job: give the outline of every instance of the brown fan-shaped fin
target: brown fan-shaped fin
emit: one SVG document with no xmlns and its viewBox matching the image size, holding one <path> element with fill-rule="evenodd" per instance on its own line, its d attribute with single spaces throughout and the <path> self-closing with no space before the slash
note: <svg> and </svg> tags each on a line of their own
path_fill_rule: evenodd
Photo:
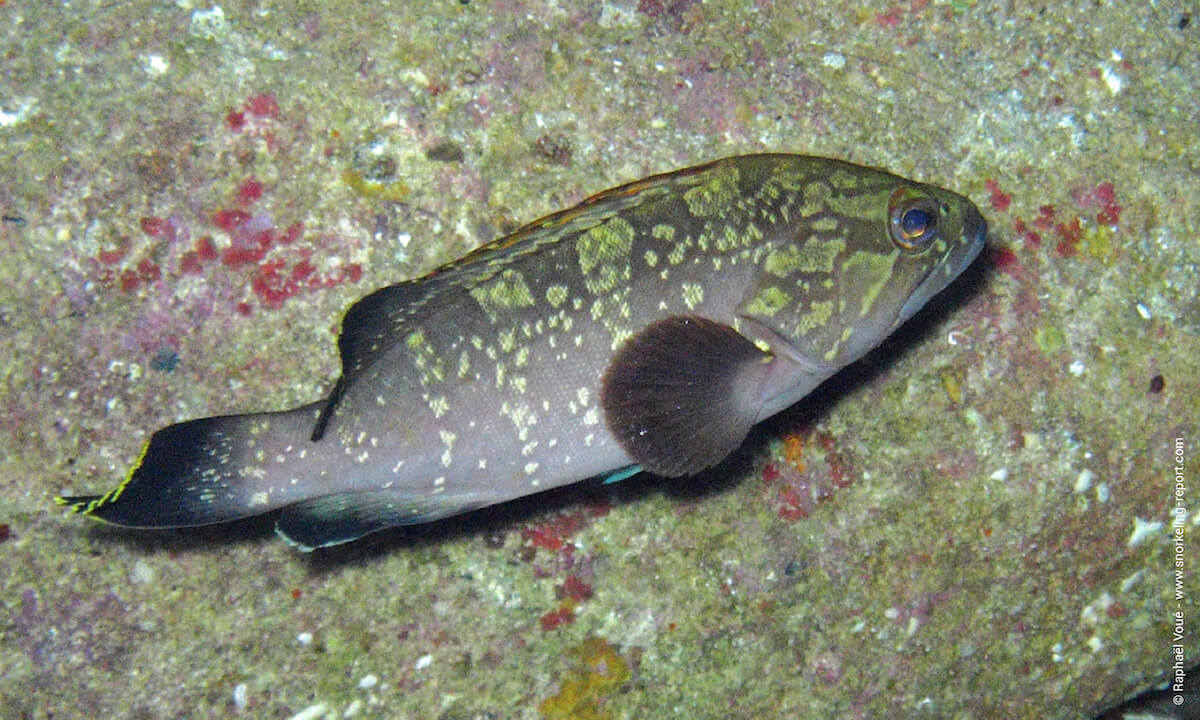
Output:
<svg viewBox="0 0 1200 720">
<path fill-rule="evenodd" d="M 673 316 L 653 323 L 625 342 L 618 350 L 605 373 L 600 397 L 608 427 L 627 453 L 648 472 L 671 477 L 694 474 L 716 464 L 739 446 L 754 423 L 761 405 L 761 392 L 771 357 L 730 326 L 697 316 Z"/>
</svg>

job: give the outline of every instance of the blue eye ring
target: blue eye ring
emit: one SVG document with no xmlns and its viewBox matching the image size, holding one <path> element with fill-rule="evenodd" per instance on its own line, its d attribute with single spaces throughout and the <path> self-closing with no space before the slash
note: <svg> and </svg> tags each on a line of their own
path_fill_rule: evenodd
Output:
<svg viewBox="0 0 1200 720">
<path fill-rule="evenodd" d="M 889 230 L 893 243 L 905 253 L 916 254 L 923 252 L 939 237 L 938 228 L 939 221 L 946 208 L 934 198 L 913 188 L 904 187 L 893 192 L 889 201 Z"/>
</svg>

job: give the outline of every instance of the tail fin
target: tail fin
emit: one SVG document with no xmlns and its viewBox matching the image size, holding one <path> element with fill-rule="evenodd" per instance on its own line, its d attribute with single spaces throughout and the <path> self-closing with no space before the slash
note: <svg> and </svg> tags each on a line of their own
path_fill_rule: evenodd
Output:
<svg viewBox="0 0 1200 720">
<path fill-rule="evenodd" d="M 154 433 L 143 451 L 138 465 L 121 485 L 104 495 L 58 497 L 55 502 L 81 514 L 121 526 L 144 528 L 188 527 L 224 522 L 260 514 L 302 499 L 321 454 L 310 438 L 321 402 L 284 412 L 211 417 L 171 425 Z"/>
</svg>

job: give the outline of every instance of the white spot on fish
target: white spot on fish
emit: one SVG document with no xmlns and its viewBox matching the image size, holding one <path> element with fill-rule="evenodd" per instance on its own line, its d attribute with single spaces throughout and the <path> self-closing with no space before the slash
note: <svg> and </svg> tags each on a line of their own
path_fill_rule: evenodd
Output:
<svg viewBox="0 0 1200 720">
<path fill-rule="evenodd" d="M 429 400 L 428 403 L 430 408 L 434 413 L 435 418 L 439 418 L 447 412 L 449 408 L 448 402 L 444 396 L 439 396 Z"/>
<path fill-rule="evenodd" d="M 441 440 L 446 447 L 441 457 L 441 463 L 446 467 L 450 467 L 452 460 L 452 451 L 453 445 L 457 437 L 455 433 L 441 429 L 439 433 Z"/>
<path fill-rule="evenodd" d="M 527 475 L 531 475 L 535 473 L 540 465 L 536 462 L 530 462 L 525 465 L 524 470 Z"/>
</svg>

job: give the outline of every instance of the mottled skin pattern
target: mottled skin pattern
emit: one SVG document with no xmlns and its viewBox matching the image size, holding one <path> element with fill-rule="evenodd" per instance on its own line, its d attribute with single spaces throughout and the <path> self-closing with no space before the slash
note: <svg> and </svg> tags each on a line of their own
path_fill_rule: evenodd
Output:
<svg viewBox="0 0 1200 720">
<path fill-rule="evenodd" d="M 343 542 L 391 525 L 427 521 L 599 475 L 642 468 L 669 476 L 695 473 L 725 457 L 754 423 L 793 404 L 834 372 L 871 349 L 963 270 L 985 243 L 986 226 L 973 204 L 953 193 L 840 161 L 792 155 L 758 155 L 731 158 L 617 187 L 523 229 L 417 280 L 381 289 L 350 308 L 342 324 L 343 376 L 328 400 L 287 412 L 199 419 L 156 432 L 129 480 L 108 495 L 62 499 L 78 511 L 125 526 L 166 527 L 208 524 L 279 509 L 278 529 L 303 549 Z"/>
</svg>

